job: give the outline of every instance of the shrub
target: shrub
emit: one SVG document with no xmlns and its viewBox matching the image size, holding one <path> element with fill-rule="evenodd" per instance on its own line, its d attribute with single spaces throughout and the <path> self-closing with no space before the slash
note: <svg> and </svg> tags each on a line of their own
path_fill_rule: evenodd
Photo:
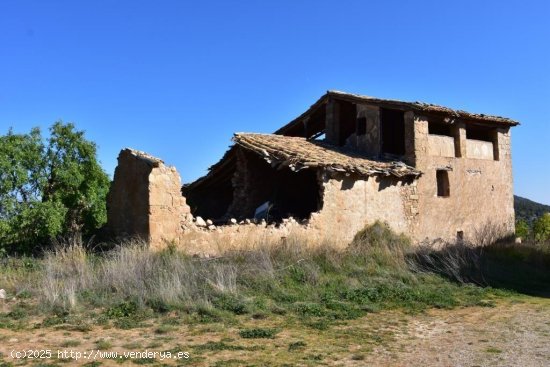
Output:
<svg viewBox="0 0 550 367">
<path fill-rule="evenodd" d="M 108 340 L 102 338 L 96 341 L 96 348 L 100 350 L 106 350 L 111 348 L 112 347 L 112 343 Z"/>
<path fill-rule="evenodd" d="M 289 352 L 295 352 L 293 351 L 303 350 L 307 345 L 305 342 L 301 341 L 297 341 L 289 344 L 288 349 Z"/>
<path fill-rule="evenodd" d="M 530 233 L 530 229 L 529 224 L 523 219 L 521 219 L 516 222 L 516 237 L 519 237 L 523 239 L 527 239 L 528 238 Z"/>
<path fill-rule="evenodd" d="M 296 303 L 294 306 L 294 310 L 298 315 L 303 316 L 317 316 L 317 317 L 325 315 L 325 311 L 323 307 L 319 304 L 315 303 Z"/>
<path fill-rule="evenodd" d="M 404 255 L 410 247 L 410 239 L 404 235 L 395 233 L 386 223 L 376 221 L 375 223 L 358 232 L 349 246 L 348 251 L 351 255 L 365 257 L 373 261 L 379 266 L 395 268 L 407 268 L 404 259 Z"/>
<path fill-rule="evenodd" d="M 115 318 L 130 317 L 135 316 L 138 310 L 138 305 L 134 302 L 123 302 L 110 308 L 106 310 L 106 315 L 110 318 Z"/>
<path fill-rule="evenodd" d="M 10 295 L 24 288 L 50 310 L 60 309 L 69 314 L 85 309 L 101 309 L 94 322 L 108 324 L 121 328 L 133 328 L 155 313 L 173 312 L 189 322 L 236 322 L 235 315 L 249 314 L 253 318 L 287 315 L 312 328 L 323 329 L 342 320 L 353 319 L 378 310 L 399 308 L 415 312 L 430 307 L 448 308 L 463 305 L 476 305 L 494 294 L 495 290 L 463 285 L 456 283 L 500 284 L 512 280 L 518 284 L 513 289 L 521 287 L 520 279 L 547 287 L 546 274 L 550 258 L 527 244 L 472 247 L 464 243 L 445 246 L 439 249 L 410 247 L 407 239 L 390 231 L 387 226 L 377 223 L 360 233 L 347 249 L 337 250 L 328 241 L 316 247 L 308 246 L 297 237 L 290 246 L 279 242 L 263 242 L 248 250 L 226 252 L 215 258 L 190 257 L 177 250 L 154 252 L 138 241 L 125 243 L 107 252 L 92 255 L 80 246 L 65 245 L 54 251 L 48 251 L 43 259 L 29 262 L 25 259 L 3 259 L 0 268 L 0 281 L 9 284 Z"/>
<path fill-rule="evenodd" d="M 356 234 L 350 246 L 351 249 L 359 250 L 363 249 L 364 250 L 366 246 L 373 248 L 380 248 L 401 249 L 405 246 L 410 245 L 410 240 L 404 234 L 397 234 L 393 231 L 391 229 L 388 224 L 377 221 L 374 224 L 367 226 Z"/>
<path fill-rule="evenodd" d="M 236 296 L 228 294 L 220 294 L 211 302 L 218 308 L 228 311 L 232 312 L 237 315 L 242 315 L 248 313 L 247 305 L 241 300 L 236 297 Z"/>
<path fill-rule="evenodd" d="M 274 338 L 275 335 L 279 332 L 277 329 L 267 328 L 255 328 L 251 329 L 244 329 L 239 332 L 239 335 L 243 338 Z"/>
</svg>

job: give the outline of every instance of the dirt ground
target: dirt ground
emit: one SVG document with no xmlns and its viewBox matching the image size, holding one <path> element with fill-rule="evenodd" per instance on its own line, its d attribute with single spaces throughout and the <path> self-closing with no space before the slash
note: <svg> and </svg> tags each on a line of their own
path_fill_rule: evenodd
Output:
<svg viewBox="0 0 550 367">
<path fill-rule="evenodd" d="M 142 327 L 126 330 L 102 326 L 93 326 L 87 329 L 63 325 L 47 327 L 29 327 L 19 331 L 0 328 L 0 366 L 30 365 L 35 366 L 117 366 L 121 365 L 186 366 L 462 366 L 550 366 L 550 299 L 523 296 L 499 301 L 495 307 L 473 307 L 451 310 L 431 310 L 421 314 L 409 315 L 399 311 L 388 311 L 370 314 L 364 318 L 348 321 L 325 329 L 313 327 L 297 320 L 282 316 L 254 319 L 249 316 L 239 316 L 235 323 L 180 324 L 174 319 L 152 321 Z M 275 328 L 277 332 L 274 338 L 245 339 L 238 332 L 248 328 Z M 51 350 L 52 358 L 22 359 L 11 358 L 13 351 L 22 352 L 26 350 Z M 126 356 L 121 354 L 131 352 L 170 352 L 172 356 L 163 360 L 158 354 L 156 358 L 146 358 L 142 355 Z M 81 353 L 79 361 L 68 355 L 59 355 L 58 351 Z M 119 352 L 116 358 L 106 358 L 99 353 Z M 183 354 L 176 358 L 177 352 L 188 353 L 189 359 Z"/>
<path fill-rule="evenodd" d="M 501 304 L 494 308 L 468 308 L 450 311 L 436 310 L 411 318 L 402 332 L 398 334 L 395 342 L 398 347 L 398 351 L 392 351 L 387 348 L 378 348 L 367 357 L 368 365 L 395 366 L 550 366 L 550 300 L 532 299 L 524 301 Z"/>
</svg>

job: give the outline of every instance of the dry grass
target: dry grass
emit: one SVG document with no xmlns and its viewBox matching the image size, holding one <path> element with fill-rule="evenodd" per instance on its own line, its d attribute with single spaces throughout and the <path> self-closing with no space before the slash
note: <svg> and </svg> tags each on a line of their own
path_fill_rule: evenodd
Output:
<svg viewBox="0 0 550 367">
<path fill-rule="evenodd" d="M 46 254 L 43 263 L 43 271 L 34 291 L 44 303 L 53 307 L 73 308 L 76 304 L 76 291 L 93 293 L 94 303 L 108 304 L 108 298 L 114 294 L 119 301 L 130 299 L 142 305 L 150 301 L 158 301 L 169 304 L 206 301 L 208 289 L 224 292 L 234 292 L 236 288 L 236 268 L 232 265 L 210 260 L 190 257 L 180 252 L 168 250 L 163 252 L 150 252 L 145 243 L 134 241 L 129 243 L 123 243 L 115 249 L 99 256 L 88 252 L 77 246 L 64 247 Z M 106 300 L 98 299 L 102 297 Z"/>
<path fill-rule="evenodd" d="M 2 277 L 9 278 L 10 292 L 20 293 L 25 290 L 47 307 L 69 310 L 84 306 L 109 307 L 124 302 L 134 302 L 140 307 L 146 306 L 167 309 L 178 307 L 200 308 L 214 306 L 234 312 L 245 312 L 244 309 L 265 309 L 274 306 L 319 315 L 333 314 L 334 302 L 347 301 L 350 313 L 367 306 L 361 303 L 370 303 L 375 308 L 383 304 L 405 304 L 412 307 L 429 305 L 439 301 L 428 300 L 429 295 L 436 291 L 433 280 L 426 281 L 426 275 L 410 273 L 405 255 L 411 251 L 408 239 L 391 232 L 385 225 L 378 223 L 359 233 L 347 249 L 339 250 L 328 241 L 312 246 L 300 236 L 292 235 L 281 241 L 249 243 L 248 249 L 228 251 L 217 257 L 206 258 L 190 256 L 170 246 L 162 251 L 150 251 L 144 242 L 134 241 L 123 243 L 109 251 L 100 254 L 90 252 L 77 242 L 71 242 L 46 253 L 41 260 L 32 260 L 34 265 L 24 271 L 1 271 Z M 443 282 L 443 293 L 460 291 Z"/>
<path fill-rule="evenodd" d="M 507 236 L 504 227 L 489 223 L 479 228 L 474 237 L 474 242 L 462 242 L 450 243 L 440 242 L 436 248 L 429 244 L 424 244 L 408 254 L 407 259 L 410 268 L 416 272 L 435 273 L 462 284 L 471 283 L 484 287 L 488 286 L 509 289 L 528 294 L 550 296 L 550 246 L 533 242 L 516 243 L 514 238 Z"/>
</svg>

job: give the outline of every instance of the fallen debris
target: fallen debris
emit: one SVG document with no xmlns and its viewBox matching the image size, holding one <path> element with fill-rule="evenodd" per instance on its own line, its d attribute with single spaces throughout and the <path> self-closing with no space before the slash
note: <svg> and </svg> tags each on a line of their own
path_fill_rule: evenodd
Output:
<svg viewBox="0 0 550 367">
<path fill-rule="evenodd" d="M 198 215 L 195 219 L 195 225 L 199 227 L 205 227 L 207 226 L 207 222 L 205 222 L 203 218 L 199 216 Z"/>
</svg>

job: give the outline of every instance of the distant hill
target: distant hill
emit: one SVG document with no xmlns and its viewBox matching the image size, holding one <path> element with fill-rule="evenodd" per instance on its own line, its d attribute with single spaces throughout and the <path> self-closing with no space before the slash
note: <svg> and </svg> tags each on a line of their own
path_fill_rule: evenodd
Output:
<svg viewBox="0 0 550 367">
<path fill-rule="evenodd" d="M 528 199 L 518 196 L 514 196 L 514 207 L 516 216 L 516 220 L 523 219 L 530 222 L 545 213 L 550 212 L 550 206 L 538 203 Z"/>
</svg>

